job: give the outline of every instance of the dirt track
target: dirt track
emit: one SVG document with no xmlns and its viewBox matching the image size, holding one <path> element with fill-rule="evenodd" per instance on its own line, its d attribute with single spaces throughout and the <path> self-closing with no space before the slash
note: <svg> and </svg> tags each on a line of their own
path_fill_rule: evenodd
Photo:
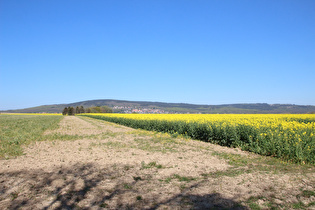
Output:
<svg viewBox="0 0 315 210">
<path fill-rule="evenodd" d="M 21 207 L 25 209 L 45 209 L 68 208 L 99 209 L 103 208 L 114 209 L 126 209 L 130 208 L 147 209 L 187 209 L 224 208 L 245 209 L 257 206 L 267 209 L 271 207 L 284 207 L 292 208 L 297 203 L 302 202 L 305 206 L 315 201 L 315 197 L 310 193 L 306 196 L 300 192 L 315 192 L 315 173 L 287 173 L 277 170 L 263 170 L 251 169 L 243 159 L 254 159 L 258 156 L 244 152 L 207 143 L 179 138 L 172 138 L 167 135 L 136 130 L 96 120 L 76 117 L 65 117 L 60 124 L 60 128 L 53 131 L 46 131 L 46 135 L 73 136 L 79 140 L 61 140 L 37 142 L 25 148 L 25 155 L 14 159 L 0 160 L 0 209 L 13 209 Z M 232 165 L 227 162 L 231 159 L 236 161 Z M 310 209 L 315 206 L 309 205 Z"/>
</svg>

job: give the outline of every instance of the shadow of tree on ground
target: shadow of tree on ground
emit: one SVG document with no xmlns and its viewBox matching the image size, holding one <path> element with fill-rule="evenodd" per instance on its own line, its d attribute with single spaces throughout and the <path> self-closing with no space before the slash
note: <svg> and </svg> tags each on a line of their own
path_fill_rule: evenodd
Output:
<svg viewBox="0 0 315 210">
<path fill-rule="evenodd" d="M 167 189 L 160 188 L 156 189 L 161 193 L 152 192 L 148 189 L 154 188 L 159 181 L 151 178 L 132 177 L 128 179 L 124 178 L 129 175 L 125 164 L 110 166 L 101 169 L 95 165 L 90 163 L 88 164 L 74 165 L 66 167 L 60 167 L 53 171 L 49 172 L 41 170 L 26 170 L 4 173 L 0 172 L 0 209 L 17 209 L 21 207 L 28 209 L 89 209 L 93 207 L 99 208 L 120 209 L 157 209 L 162 208 L 199 209 L 248 209 L 235 201 L 223 198 L 220 194 L 217 193 L 202 195 L 191 193 L 192 188 L 198 188 L 202 181 L 196 182 L 192 185 L 177 193 L 168 193 Z"/>
</svg>

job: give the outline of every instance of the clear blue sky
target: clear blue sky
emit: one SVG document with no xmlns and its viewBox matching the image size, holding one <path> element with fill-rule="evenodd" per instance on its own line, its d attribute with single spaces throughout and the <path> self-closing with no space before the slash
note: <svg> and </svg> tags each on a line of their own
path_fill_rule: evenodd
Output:
<svg viewBox="0 0 315 210">
<path fill-rule="evenodd" d="M 309 0 L 237 0 L 94 0 L 0 0 L 0 110 L 23 108 L 41 105 L 66 103 L 97 99 L 113 99 L 147 101 L 176 102 L 204 104 L 251 103 L 284 103 L 308 105 L 315 105 L 315 0 Z"/>
</svg>

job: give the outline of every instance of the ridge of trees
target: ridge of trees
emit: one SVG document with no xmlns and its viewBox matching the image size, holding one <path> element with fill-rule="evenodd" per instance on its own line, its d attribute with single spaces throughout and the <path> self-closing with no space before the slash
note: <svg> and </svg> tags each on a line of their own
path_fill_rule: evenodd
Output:
<svg viewBox="0 0 315 210">
<path fill-rule="evenodd" d="M 67 107 L 65 107 L 62 112 L 63 115 L 72 115 L 84 113 L 111 113 L 113 112 L 112 108 L 111 108 L 107 106 L 97 106 L 93 107 L 85 108 L 82 106 L 78 106 L 75 108 L 71 106 Z"/>
</svg>

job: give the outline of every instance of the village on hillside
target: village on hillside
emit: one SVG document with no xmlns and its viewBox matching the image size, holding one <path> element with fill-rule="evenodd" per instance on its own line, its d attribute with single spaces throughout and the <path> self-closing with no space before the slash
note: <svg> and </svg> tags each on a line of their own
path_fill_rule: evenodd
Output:
<svg viewBox="0 0 315 210">
<path fill-rule="evenodd" d="M 114 106 L 113 109 L 114 112 L 129 113 L 139 113 L 144 114 L 148 113 L 153 114 L 168 114 L 169 112 L 160 109 L 154 108 L 143 108 L 139 107 L 125 106 Z"/>
</svg>

